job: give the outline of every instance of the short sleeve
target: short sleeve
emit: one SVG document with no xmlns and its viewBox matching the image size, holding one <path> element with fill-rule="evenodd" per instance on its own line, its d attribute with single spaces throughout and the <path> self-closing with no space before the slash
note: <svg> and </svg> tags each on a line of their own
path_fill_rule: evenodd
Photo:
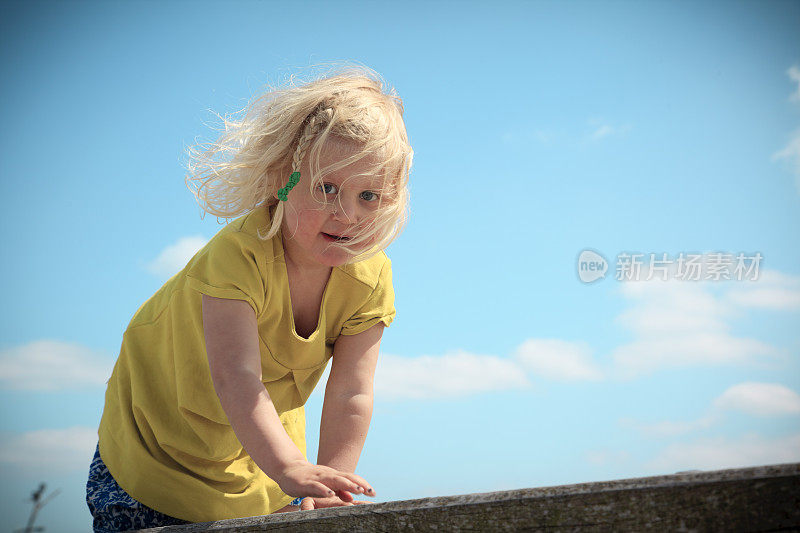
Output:
<svg viewBox="0 0 800 533">
<path fill-rule="evenodd" d="M 341 335 L 354 335 L 365 331 L 379 322 L 383 322 L 388 327 L 395 318 L 396 312 L 394 305 L 394 294 L 392 280 L 391 260 L 387 259 L 380 272 L 378 283 L 368 299 L 356 313 L 343 324 Z"/>
<path fill-rule="evenodd" d="M 228 231 L 222 230 L 197 253 L 188 266 L 186 274 L 188 286 L 204 294 L 218 298 L 242 300 L 248 302 L 258 317 L 264 308 L 266 294 L 266 287 L 264 275 L 264 252 L 262 244 L 257 238 L 241 231 Z"/>
</svg>

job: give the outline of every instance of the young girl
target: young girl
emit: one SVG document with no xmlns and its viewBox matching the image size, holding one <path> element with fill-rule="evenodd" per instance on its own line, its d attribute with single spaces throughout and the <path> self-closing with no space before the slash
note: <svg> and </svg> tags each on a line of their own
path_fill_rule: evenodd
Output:
<svg viewBox="0 0 800 533">
<path fill-rule="evenodd" d="M 347 68 L 304 85 L 271 91 L 250 104 L 242 121 L 225 123 L 225 133 L 205 151 L 193 151 L 187 182 L 206 213 L 235 219 L 221 230 L 174 276 L 137 310 L 124 333 L 120 353 L 108 383 L 98 442 L 87 485 L 87 498 L 96 533 L 269 514 L 301 509 L 370 503 L 354 500 L 353 494 L 377 495 L 371 484 L 354 473 L 371 420 L 374 376 L 382 331 L 395 317 L 391 262 L 383 250 L 404 228 L 409 197 L 408 182 L 413 153 L 405 130 L 402 101 L 368 68 Z M 317 464 L 306 459 L 304 405 L 331 358 L 332 364 L 325 391 Z"/>
</svg>

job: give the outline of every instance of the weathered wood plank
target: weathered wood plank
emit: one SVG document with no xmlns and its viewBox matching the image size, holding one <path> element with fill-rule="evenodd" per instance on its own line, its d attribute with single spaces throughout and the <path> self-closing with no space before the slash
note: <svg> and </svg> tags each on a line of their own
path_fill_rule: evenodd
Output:
<svg viewBox="0 0 800 533">
<path fill-rule="evenodd" d="M 221 521 L 146 529 L 141 532 L 186 533 L 204 531 L 229 532 L 278 531 L 297 532 L 387 532 L 401 530 L 428 531 L 543 531 L 552 532 L 575 531 L 726 531 L 800 531 L 800 462 L 747 468 L 712 471 L 695 471 L 670 475 L 484 493 L 428 498 L 277 514 Z"/>
</svg>

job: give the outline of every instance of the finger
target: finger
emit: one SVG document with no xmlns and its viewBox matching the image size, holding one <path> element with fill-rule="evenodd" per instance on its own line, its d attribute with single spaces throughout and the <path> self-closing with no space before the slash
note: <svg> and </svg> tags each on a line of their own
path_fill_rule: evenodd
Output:
<svg viewBox="0 0 800 533">
<path fill-rule="evenodd" d="M 344 502 L 339 498 L 334 496 L 329 498 L 309 498 L 314 500 L 313 505 L 313 509 L 320 509 L 333 507 L 340 506 L 352 506 L 353 504 L 348 502 Z"/>
<path fill-rule="evenodd" d="M 311 510 L 315 509 L 315 501 L 313 497 L 307 497 L 303 499 L 303 500 L 300 507 L 300 510 Z"/>
<path fill-rule="evenodd" d="M 351 494 L 347 491 L 346 491 L 341 490 L 336 492 L 336 494 L 342 501 L 347 502 L 352 502 L 354 498 L 352 494 Z"/>
<path fill-rule="evenodd" d="M 308 492 L 310 496 L 321 498 L 326 498 L 335 496 L 335 493 L 330 486 L 330 484 L 325 484 L 318 482 L 312 482 L 312 487 Z"/>
<path fill-rule="evenodd" d="M 333 492 L 323 495 L 317 495 L 318 498 L 325 498 L 336 497 L 341 492 L 357 492 L 357 487 L 350 482 L 340 476 L 337 476 L 331 479 L 321 480 L 321 482 L 328 487 L 327 488 Z"/>
<path fill-rule="evenodd" d="M 338 499 L 333 500 L 327 500 L 323 503 L 321 502 L 317 502 L 317 509 L 343 506 L 352 506 L 355 504 L 347 502 L 344 502 Z"/>
<path fill-rule="evenodd" d="M 362 501 L 354 500 L 352 503 L 355 505 L 371 504 L 375 504 L 375 502 L 367 501 Z"/>
<path fill-rule="evenodd" d="M 335 477 L 335 481 L 331 484 L 327 485 L 336 490 L 345 490 L 354 493 L 362 493 L 362 491 L 366 489 L 360 489 L 358 484 L 352 481 L 347 477 L 341 474 Z"/>
<path fill-rule="evenodd" d="M 340 474 L 346 477 L 357 484 L 363 486 L 369 486 L 365 479 L 354 473 L 341 471 Z"/>
<path fill-rule="evenodd" d="M 364 478 L 353 473 L 348 473 L 342 472 L 341 474 L 347 477 L 353 482 L 359 486 L 363 488 L 363 490 L 358 492 L 368 496 L 375 496 L 374 490 L 370 484 L 366 482 Z"/>
</svg>

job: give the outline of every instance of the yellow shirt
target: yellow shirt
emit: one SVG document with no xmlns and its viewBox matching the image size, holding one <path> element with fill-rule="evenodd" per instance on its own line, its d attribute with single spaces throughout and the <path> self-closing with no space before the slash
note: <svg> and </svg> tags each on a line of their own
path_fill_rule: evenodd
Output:
<svg viewBox="0 0 800 533">
<path fill-rule="evenodd" d="M 261 471 L 239 442 L 218 399 L 210 375 L 202 323 L 202 292 L 213 297 L 246 300 L 256 312 L 260 340 L 262 381 L 290 438 L 306 456 L 304 405 L 324 371 L 338 335 L 359 334 L 379 322 L 390 325 L 395 315 L 390 259 L 383 251 L 364 261 L 333 268 L 324 293 L 317 329 L 305 340 L 295 330 L 280 231 L 268 241 L 258 239 L 257 228 L 265 235 L 271 212 L 264 206 L 227 224 L 174 276 L 138 309 L 124 333 L 120 353 L 108 382 L 104 409 L 98 431 L 100 455 L 117 483 L 136 500 L 164 514 L 193 522 L 199 522 L 269 514 L 289 503 L 293 499 Z"/>
</svg>

